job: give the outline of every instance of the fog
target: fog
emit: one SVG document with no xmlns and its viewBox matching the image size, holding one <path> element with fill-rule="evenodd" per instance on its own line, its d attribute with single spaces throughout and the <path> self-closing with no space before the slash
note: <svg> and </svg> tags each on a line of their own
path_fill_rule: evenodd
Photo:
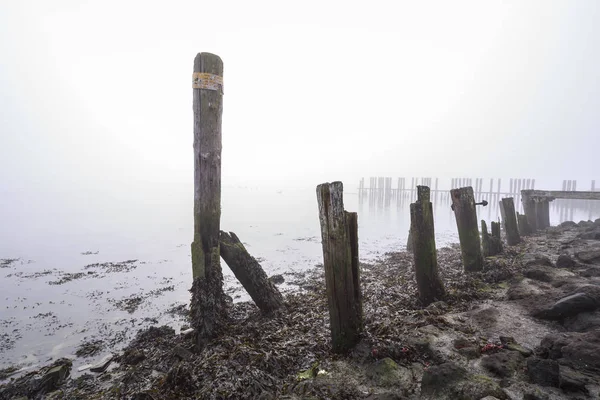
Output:
<svg viewBox="0 0 600 400">
<path fill-rule="evenodd" d="M 359 178 L 388 177 L 398 178 L 439 177 L 440 191 L 433 196 L 437 248 L 458 241 L 455 222 L 446 191 L 453 177 L 485 178 L 477 200 L 490 199 L 490 207 L 477 209 L 481 219 L 498 220 L 498 198 L 507 194 L 510 178 L 535 178 L 537 189 L 560 189 L 563 179 L 577 179 L 579 190 L 587 190 L 593 178 L 600 184 L 598 163 L 600 91 L 600 4 L 596 1 L 362 1 L 252 1 L 57 1 L 0 0 L 0 259 L 16 258 L 2 265 L 0 328 L 12 338 L 0 348 L 0 365 L 11 363 L 26 365 L 70 354 L 86 334 L 102 331 L 107 323 L 115 335 L 132 316 L 114 305 L 159 287 L 160 297 L 145 300 L 134 316 L 147 323 L 173 305 L 187 305 L 192 278 L 189 247 L 193 234 L 193 125 L 191 80 L 195 54 L 212 51 L 224 60 L 224 90 L 221 229 L 235 231 L 268 274 L 301 272 L 323 261 L 315 189 L 323 181 L 343 180 L 345 209 L 358 212 L 360 258 L 365 261 L 405 247 L 410 220 L 408 206 L 414 193 L 405 193 L 379 206 L 356 196 Z M 136 270 L 99 279 L 90 276 L 60 286 L 52 281 L 83 270 L 92 263 L 118 262 L 135 260 Z M 557 200 L 551 208 L 551 223 L 600 217 L 598 204 Z M 248 298 L 224 265 L 225 286 L 236 302 Z M 39 315 L 58 315 L 51 334 Z M 490 178 L 502 178 L 503 192 L 495 188 L 488 191 Z"/>
<path fill-rule="evenodd" d="M 324 181 L 341 180 L 355 184 L 361 176 L 432 176 L 531 177 L 558 184 L 564 179 L 599 179 L 596 157 L 600 142 L 598 128 L 600 101 L 600 29 L 597 25 L 600 7 L 596 1 L 460 2 L 221 2 L 175 1 L 171 2 L 2 1 L 0 16 L 0 183 L 4 230 L 16 216 L 44 210 L 71 216 L 80 208 L 87 212 L 113 214 L 112 209 L 143 202 L 159 213 L 190 196 L 193 183 L 191 77 L 194 56 L 203 50 L 217 54 L 224 60 L 223 185 L 313 187 Z"/>
<path fill-rule="evenodd" d="M 600 29 L 597 25 L 600 7 L 596 1 L 518 2 L 297 2 L 159 2 L 3 1 L 0 19 L 1 63 L 0 109 L 2 114 L 1 169 L 4 190 L 42 193 L 49 189 L 115 191 L 192 182 L 192 121 L 190 80 L 194 55 L 203 50 L 221 55 L 225 65 L 223 182 L 319 181 L 367 175 L 473 175 L 488 176 L 507 175 L 591 179 L 599 140 L 597 135 L 600 79 Z"/>
</svg>

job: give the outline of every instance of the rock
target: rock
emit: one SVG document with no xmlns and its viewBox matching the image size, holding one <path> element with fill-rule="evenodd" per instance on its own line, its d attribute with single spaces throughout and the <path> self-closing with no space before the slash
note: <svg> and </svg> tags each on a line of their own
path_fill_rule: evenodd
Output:
<svg viewBox="0 0 600 400">
<path fill-rule="evenodd" d="M 412 373 L 408 368 L 399 366 L 390 358 L 385 358 L 380 360 L 379 360 L 369 366 L 366 373 L 368 378 L 375 382 L 378 386 L 387 387 L 395 386 L 408 387 L 412 382 Z"/>
<path fill-rule="evenodd" d="M 391 393 L 382 393 L 378 394 L 372 394 L 365 398 L 367 400 L 401 400 L 406 398 L 400 395 L 401 394 Z"/>
<path fill-rule="evenodd" d="M 565 221 L 559 225 L 559 227 L 564 228 L 570 228 L 577 227 L 577 223 L 576 223 L 573 221 Z"/>
<path fill-rule="evenodd" d="M 600 275 L 600 266 L 593 266 L 589 268 L 580 273 L 581 276 L 586 277 L 599 277 Z"/>
<path fill-rule="evenodd" d="M 570 333 L 568 338 L 565 338 L 566 344 L 560 348 L 563 361 L 578 370 L 600 371 L 600 329 L 583 333 Z"/>
<path fill-rule="evenodd" d="M 510 287 L 507 292 L 507 298 L 510 300 L 518 300 L 526 298 L 543 294 L 544 292 L 534 285 L 531 280 L 527 279 L 523 279 L 522 281 Z"/>
<path fill-rule="evenodd" d="M 483 327 L 489 328 L 497 323 L 500 313 L 497 309 L 492 307 L 488 307 L 477 311 L 472 314 L 472 318 L 473 322 Z"/>
<path fill-rule="evenodd" d="M 506 349 L 511 351 L 520 353 L 523 357 L 528 357 L 532 355 L 533 351 L 530 349 L 524 347 L 516 343 L 509 343 L 505 345 Z"/>
<path fill-rule="evenodd" d="M 585 293 L 575 293 L 575 294 L 565 297 L 559 300 L 550 307 L 542 310 L 535 313 L 534 316 L 538 318 L 552 320 L 558 320 L 573 316 L 585 311 L 592 311 L 598 308 L 598 305 L 595 299 Z"/>
<path fill-rule="evenodd" d="M 591 248 L 591 249 L 580 251 L 575 254 L 577 258 L 581 261 L 585 263 L 593 263 L 599 261 L 600 261 L 600 248 Z"/>
<path fill-rule="evenodd" d="M 285 280 L 284 276 L 280 274 L 278 274 L 271 276 L 269 279 L 273 284 L 278 285 L 279 285 L 285 282 Z"/>
<path fill-rule="evenodd" d="M 596 228 L 594 229 L 583 233 L 578 236 L 579 238 L 587 240 L 600 240 L 600 229 Z"/>
<path fill-rule="evenodd" d="M 114 358 L 113 355 L 107 355 L 98 363 L 90 367 L 90 371 L 93 372 L 97 373 L 104 372 L 112 362 Z"/>
<path fill-rule="evenodd" d="M 187 361 L 191 359 L 193 355 L 193 353 L 187 349 L 183 347 L 178 345 L 173 348 L 173 353 L 178 359 Z"/>
<path fill-rule="evenodd" d="M 433 366 L 424 372 L 421 384 L 421 393 L 424 395 L 429 395 L 433 396 L 437 394 L 441 394 L 447 392 L 454 384 L 467 378 L 467 371 L 462 367 L 451 362 L 447 362 L 442 364 Z"/>
<path fill-rule="evenodd" d="M 272 393 L 264 392 L 256 398 L 258 399 L 256 400 L 276 400 L 276 398 Z"/>
<path fill-rule="evenodd" d="M 549 400 L 550 397 L 547 393 L 543 392 L 538 388 L 533 388 L 535 389 L 530 389 L 529 391 L 525 392 L 523 396 L 523 400 Z"/>
<path fill-rule="evenodd" d="M 524 271 L 524 275 L 528 278 L 544 282 L 552 282 L 554 278 L 551 270 L 548 270 L 552 267 L 544 266 L 533 265 Z"/>
<path fill-rule="evenodd" d="M 591 221 L 586 221 L 582 220 L 577 224 L 580 228 L 584 228 L 593 226 L 595 224 Z"/>
<path fill-rule="evenodd" d="M 531 356 L 533 353 L 533 351 L 522 346 L 517 343 L 513 337 L 505 336 L 499 336 L 500 342 L 501 342 L 505 349 L 512 351 L 519 352 L 522 356 L 527 357 Z"/>
<path fill-rule="evenodd" d="M 559 386 L 563 391 L 568 392 L 582 392 L 586 394 L 589 392 L 586 386 L 590 381 L 587 377 L 580 373 L 568 367 L 564 366 L 560 366 L 559 371 Z"/>
<path fill-rule="evenodd" d="M 509 399 L 507 395 L 502 389 L 499 384 L 492 379 L 484 375 L 473 375 L 463 382 L 458 384 L 456 388 L 453 391 L 453 395 L 450 399 L 478 400 L 489 396 L 501 400 Z"/>
<path fill-rule="evenodd" d="M 593 298 L 600 304 L 600 286 L 593 284 L 585 284 L 583 285 L 577 286 L 568 294 L 570 295 L 578 293 L 584 293 L 588 295 Z"/>
<path fill-rule="evenodd" d="M 533 265 L 546 266 L 553 267 L 554 265 L 548 256 L 544 254 L 538 253 L 533 254 L 528 253 L 523 257 L 523 266 L 528 267 Z"/>
<path fill-rule="evenodd" d="M 501 378 L 511 377 L 515 372 L 524 358 L 519 352 L 511 351 L 500 351 L 500 352 L 486 356 L 482 359 L 481 366 Z"/>
<path fill-rule="evenodd" d="M 499 336 L 500 342 L 504 345 L 506 345 L 512 343 L 516 343 L 516 339 L 515 341 L 514 337 L 508 336 Z"/>
<path fill-rule="evenodd" d="M 600 311 L 595 311 L 593 312 L 587 312 L 581 313 L 564 321 L 564 325 L 568 331 L 579 332 L 585 332 L 593 329 L 600 328 Z"/>
<path fill-rule="evenodd" d="M 500 400 L 496 397 L 492 396 L 487 396 L 481 399 L 482 400 Z"/>
<path fill-rule="evenodd" d="M 66 380 L 70 373 L 72 365 L 71 361 L 63 358 L 55 361 L 51 367 L 47 369 L 42 378 L 33 382 L 29 393 L 32 398 L 38 398 L 38 396 L 42 396 L 47 393 L 57 390 L 62 383 Z M 31 395 L 35 393 L 35 396 Z"/>
<path fill-rule="evenodd" d="M 473 341 L 471 341 L 465 338 L 458 338 L 453 341 L 453 345 L 457 352 L 465 357 L 469 359 L 473 359 L 477 358 L 481 356 L 481 350 L 479 344 Z"/>
<path fill-rule="evenodd" d="M 570 255 L 564 254 L 560 254 L 556 262 L 556 267 L 559 268 L 570 268 L 576 265 L 575 261 L 574 261 Z"/>
<path fill-rule="evenodd" d="M 125 352 L 121 357 L 121 362 L 127 365 L 136 365 L 138 364 L 146 358 L 145 354 L 140 350 L 136 349 L 129 349 L 125 351 Z"/>
<path fill-rule="evenodd" d="M 544 386 L 548 386 L 559 387 L 559 364 L 554 360 L 546 359 L 542 359 L 535 357 L 527 358 L 527 370 L 530 380 L 534 383 Z"/>
</svg>

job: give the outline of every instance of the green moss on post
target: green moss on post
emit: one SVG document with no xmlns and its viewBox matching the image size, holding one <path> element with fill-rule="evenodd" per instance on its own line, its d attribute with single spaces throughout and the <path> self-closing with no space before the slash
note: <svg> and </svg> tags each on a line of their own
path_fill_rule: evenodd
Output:
<svg viewBox="0 0 600 400">
<path fill-rule="evenodd" d="M 410 230 L 412 238 L 415 272 L 420 300 L 424 305 L 428 305 L 434 301 L 443 299 L 445 295 L 445 290 L 438 272 L 437 256 L 435 240 L 433 211 L 432 204 L 429 200 L 430 196 L 429 188 L 425 186 L 417 186 L 417 193 L 418 198 L 416 202 L 410 205 L 411 221 L 411 226 Z"/>
<path fill-rule="evenodd" d="M 481 249 L 481 243 L 478 226 L 476 209 L 473 189 L 471 186 L 451 190 L 451 196 L 459 235 L 463 265 L 466 272 L 480 271 L 483 267 L 483 259 Z"/>
</svg>

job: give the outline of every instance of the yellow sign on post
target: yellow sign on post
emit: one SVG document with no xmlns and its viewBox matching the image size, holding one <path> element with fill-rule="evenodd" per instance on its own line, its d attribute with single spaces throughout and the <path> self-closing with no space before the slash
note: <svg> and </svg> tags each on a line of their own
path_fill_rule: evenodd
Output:
<svg viewBox="0 0 600 400">
<path fill-rule="evenodd" d="M 194 72 L 193 75 L 193 81 L 192 85 L 193 89 L 204 89 L 209 90 L 218 91 L 223 95 L 223 78 L 224 77 L 208 73 Z"/>
</svg>

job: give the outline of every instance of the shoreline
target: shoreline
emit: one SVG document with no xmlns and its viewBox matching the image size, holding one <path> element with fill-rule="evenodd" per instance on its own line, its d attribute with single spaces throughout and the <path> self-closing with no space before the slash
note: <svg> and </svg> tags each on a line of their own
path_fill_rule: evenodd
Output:
<svg viewBox="0 0 600 400">
<path fill-rule="evenodd" d="M 85 373 L 75 379 L 57 380 L 48 399 L 120 398 L 134 395 L 138 398 L 315 398 L 451 398 L 462 395 L 478 400 L 488 395 L 498 398 L 598 398 L 600 390 L 600 312 L 591 304 L 600 304 L 600 243 L 589 232 L 600 232 L 600 219 L 595 222 L 566 223 L 528 238 L 520 245 L 507 248 L 501 256 L 487 258 L 484 272 L 466 275 L 463 271 L 457 246 L 438 249 L 439 271 L 448 293 L 446 300 L 424 308 L 418 303 L 411 255 L 405 252 L 388 253 L 377 262 L 361 264 L 365 328 L 361 342 L 349 355 L 333 355 L 329 349 L 328 317 L 322 268 L 315 267 L 296 282 L 305 292 L 285 294 L 286 311 L 272 318 L 261 316 L 252 303 L 233 303 L 227 332 L 201 349 L 196 348 L 191 333 L 177 334 L 172 329 L 152 327 L 140 332 L 102 373 Z M 598 370 L 592 370 L 565 356 L 555 358 L 542 352 L 554 334 L 568 332 L 575 337 L 590 335 L 592 348 L 579 355 L 598 349 L 598 354 L 585 362 Z M 0 399 L 11 399 L 31 392 L 49 370 L 42 368 L 38 374 L 31 372 L 20 378 L 0 384 Z M 560 298 L 571 293 L 579 294 L 579 300 L 591 298 L 585 307 L 564 319 L 551 313 Z M 549 379 L 538 365 L 551 364 L 565 373 L 556 374 L 557 385 L 539 386 L 534 371 Z M 448 374 L 456 378 L 446 386 L 439 385 Z M 58 359 L 54 364 L 66 371 L 68 362 Z M 539 392 L 546 396 L 530 397 Z M 598 345 L 592 340 L 597 333 Z M 431 381 L 437 389 L 431 392 Z"/>
</svg>

